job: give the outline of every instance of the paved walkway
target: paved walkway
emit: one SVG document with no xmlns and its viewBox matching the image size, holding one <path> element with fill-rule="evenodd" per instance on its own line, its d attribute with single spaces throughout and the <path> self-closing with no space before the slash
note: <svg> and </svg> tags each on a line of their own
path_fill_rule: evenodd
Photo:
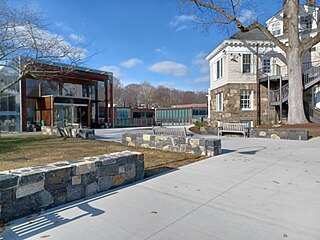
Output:
<svg viewBox="0 0 320 240">
<path fill-rule="evenodd" d="M 42 238 L 64 240 L 110 239 L 114 240 L 129 239 L 175 239 L 179 240 L 246 239 L 264 239 L 268 240 L 272 239 L 320 239 L 320 137 L 306 142 L 260 139 L 224 138 L 222 143 L 224 155 L 217 156 L 135 184 L 107 192 L 88 199 L 53 209 L 33 219 L 22 219 L 15 221 L 13 225 L 9 226 L 3 235 L 3 239 L 38 239 Z"/>
</svg>

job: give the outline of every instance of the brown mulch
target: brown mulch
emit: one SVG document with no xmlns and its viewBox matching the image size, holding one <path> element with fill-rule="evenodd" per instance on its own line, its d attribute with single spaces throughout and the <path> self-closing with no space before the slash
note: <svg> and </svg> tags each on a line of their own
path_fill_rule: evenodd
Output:
<svg viewBox="0 0 320 240">
<path fill-rule="evenodd" d="M 205 157 L 198 156 L 193 154 L 183 153 L 169 152 L 158 150 L 132 147 L 128 147 L 116 142 L 94 141 L 72 138 L 65 139 L 57 137 L 53 137 L 41 135 L 32 136 L 0 137 L 0 171 L 9 170 L 18 168 L 35 166 L 48 164 L 61 161 L 68 161 L 91 156 L 95 156 L 114 152 L 127 151 L 134 151 L 144 153 L 145 157 L 146 176 L 150 176 L 159 173 L 198 161 L 203 160 Z"/>
</svg>

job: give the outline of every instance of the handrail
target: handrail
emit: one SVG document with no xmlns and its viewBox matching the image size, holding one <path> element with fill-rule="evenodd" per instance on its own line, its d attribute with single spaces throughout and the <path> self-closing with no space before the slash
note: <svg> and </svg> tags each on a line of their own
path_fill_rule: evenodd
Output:
<svg viewBox="0 0 320 240">
<path fill-rule="evenodd" d="M 282 86 L 281 95 L 281 99 L 280 96 L 280 89 L 270 91 L 271 93 L 271 102 L 275 102 L 286 101 L 287 98 L 289 93 L 289 85 L 288 83 Z"/>
<path fill-rule="evenodd" d="M 303 73 L 303 77 L 304 89 L 306 89 L 312 86 L 318 82 L 320 81 L 320 63 L 307 70 Z M 270 91 L 271 93 L 271 103 L 276 103 L 276 104 L 284 102 L 287 100 L 289 93 L 289 85 L 288 83 L 284 85 L 283 84 L 281 91 L 281 97 L 280 94 L 280 89 Z"/>
<path fill-rule="evenodd" d="M 315 83 L 320 80 L 320 64 L 319 64 L 305 71 L 303 74 L 304 88 L 307 88 L 313 85 L 313 83 Z"/>
</svg>

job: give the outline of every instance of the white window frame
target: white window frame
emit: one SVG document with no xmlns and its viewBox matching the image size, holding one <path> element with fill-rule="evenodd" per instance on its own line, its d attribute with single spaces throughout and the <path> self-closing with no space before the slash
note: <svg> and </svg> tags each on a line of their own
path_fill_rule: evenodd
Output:
<svg viewBox="0 0 320 240">
<path fill-rule="evenodd" d="M 262 69 L 264 74 L 271 74 L 271 57 L 269 56 L 264 56 L 262 60 Z M 265 64 L 266 62 L 267 61 L 269 62 L 269 66 Z M 266 69 L 269 69 L 269 71 L 266 71 Z"/>
<path fill-rule="evenodd" d="M 307 30 L 311 30 L 312 29 L 313 21 L 313 16 L 311 15 L 302 15 L 304 16 L 300 16 L 300 22 L 301 30 L 303 31 Z"/>
<path fill-rule="evenodd" d="M 242 111 L 249 110 L 253 110 L 253 105 L 254 93 L 252 89 L 241 89 L 240 92 L 240 108 Z"/>
<path fill-rule="evenodd" d="M 221 58 L 216 62 L 215 67 L 215 75 L 216 79 L 219 79 L 223 77 L 224 63 L 223 58 Z"/>
<path fill-rule="evenodd" d="M 271 27 L 271 31 L 274 36 L 278 36 L 282 34 L 281 31 L 281 26 L 280 22 L 277 22 L 273 23 Z"/>
<path fill-rule="evenodd" d="M 224 103 L 223 105 L 224 99 L 223 92 L 220 92 L 216 94 L 216 112 L 221 112 L 223 111 L 223 107 Z"/>
<path fill-rule="evenodd" d="M 241 66 L 243 75 L 244 74 L 252 74 L 252 70 L 253 60 L 252 54 L 248 53 L 244 53 L 243 55 L 242 53 L 242 64 Z M 248 64 L 250 65 L 250 69 L 249 67 L 250 71 L 248 72 L 244 72 L 244 64 Z M 245 58 L 245 56 L 250 56 L 250 63 L 246 63 L 244 62 Z"/>
</svg>

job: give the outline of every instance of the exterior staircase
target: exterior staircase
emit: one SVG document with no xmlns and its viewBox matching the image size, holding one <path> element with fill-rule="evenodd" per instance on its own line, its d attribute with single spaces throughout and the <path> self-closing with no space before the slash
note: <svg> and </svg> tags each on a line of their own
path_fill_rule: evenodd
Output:
<svg viewBox="0 0 320 240">
<path fill-rule="evenodd" d="M 309 116 L 309 120 L 314 123 L 319 123 L 320 125 L 320 109 L 315 108 L 311 106 L 310 105 Z"/>
<path fill-rule="evenodd" d="M 306 90 L 311 87 L 320 82 L 320 64 L 309 69 L 303 73 L 303 76 L 304 90 Z M 288 83 L 281 87 L 281 89 L 274 90 L 270 91 L 270 105 L 277 106 L 279 106 L 285 102 L 288 101 L 289 87 Z M 309 114 L 310 112 L 310 121 L 318 123 L 320 123 L 320 110 L 310 107 Z"/>
</svg>

